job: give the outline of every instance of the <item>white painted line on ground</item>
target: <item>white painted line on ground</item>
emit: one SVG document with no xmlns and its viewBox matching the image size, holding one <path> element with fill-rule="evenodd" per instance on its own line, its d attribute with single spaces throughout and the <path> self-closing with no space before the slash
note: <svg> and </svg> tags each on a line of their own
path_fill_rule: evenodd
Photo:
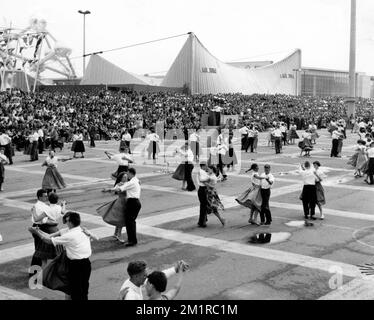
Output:
<svg viewBox="0 0 374 320">
<path fill-rule="evenodd" d="M 334 290 L 327 294 L 319 298 L 318 300 L 374 300 L 374 278 L 369 276 L 364 276 L 361 278 L 354 279 L 339 288 Z"/>
<path fill-rule="evenodd" d="M 0 287 L 0 300 L 40 300 L 40 299 L 30 295 L 22 293 L 22 292 L 14 290 L 1 286 Z"/>
</svg>

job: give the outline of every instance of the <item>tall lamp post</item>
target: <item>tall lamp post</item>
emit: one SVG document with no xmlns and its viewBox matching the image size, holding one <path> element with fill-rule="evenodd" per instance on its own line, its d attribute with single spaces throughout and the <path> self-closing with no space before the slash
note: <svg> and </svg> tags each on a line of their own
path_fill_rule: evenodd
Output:
<svg viewBox="0 0 374 320">
<path fill-rule="evenodd" d="M 88 10 L 85 11 L 79 10 L 78 13 L 83 15 L 83 78 L 85 74 L 85 65 L 86 67 L 85 60 L 85 18 L 87 14 L 91 14 L 92 13 Z"/>
<path fill-rule="evenodd" d="M 356 34 L 356 0 L 351 0 L 351 15 L 350 38 L 350 48 L 349 71 L 349 94 L 347 100 L 347 111 L 348 117 L 355 116 L 355 112 L 356 88 Z"/>
</svg>

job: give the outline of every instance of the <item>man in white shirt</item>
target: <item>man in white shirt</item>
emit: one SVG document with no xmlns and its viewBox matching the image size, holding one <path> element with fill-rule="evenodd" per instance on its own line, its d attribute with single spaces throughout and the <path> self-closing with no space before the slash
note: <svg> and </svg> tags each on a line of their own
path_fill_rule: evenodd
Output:
<svg viewBox="0 0 374 320">
<path fill-rule="evenodd" d="M 122 137 L 122 140 L 125 141 L 125 144 L 128 148 L 128 153 L 131 154 L 130 144 L 132 139 L 131 136 L 131 135 L 127 129 L 126 129 Z"/>
<path fill-rule="evenodd" d="M 189 137 L 190 145 L 190 147 L 193 153 L 194 157 L 194 161 L 197 162 L 199 159 L 200 151 L 200 147 L 199 142 L 200 138 L 197 132 L 192 132 Z"/>
<path fill-rule="evenodd" d="M 208 174 L 207 171 L 207 165 L 205 161 L 203 162 L 204 161 L 200 162 L 200 169 L 197 178 L 198 183 L 199 187 L 198 192 L 198 196 L 200 204 L 200 212 L 198 224 L 199 227 L 204 228 L 208 225 L 206 225 L 207 219 L 207 188 L 205 184 L 203 183 L 210 179 Z"/>
<path fill-rule="evenodd" d="M 136 219 L 138 215 L 141 208 L 141 204 L 139 200 L 141 192 L 140 183 L 136 176 L 136 171 L 133 167 L 128 170 L 128 175 L 129 181 L 120 186 L 115 187 L 113 191 L 127 191 L 127 204 L 125 216 L 126 232 L 127 232 L 128 240 L 125 244 L 126 248 L 127 247 L 135 246 L 137 244 L 136 229 Z"/>
<path fill-rule="evenodd" d="M 89 258 L 92 253 L 90 239 L 80 226 L 81 221 L 79 213 L 69 211 L 64 215 L 63 220 L 67 225 L 68 229 L 63 229 L 53 234 L 47 234 L 36 228 L 29 228 L 29 230 L 32 234 L 38 236 L 43 241 L 54 246 L 63 245 L 66 250 L 66 253 L 68 265 L 68 278 L 71 300 L 88 300 L 89 279 L 91 274 L 91 264 Z"/>
<path fill-rule="evenodd" d="M 8 134 L 6 134 L 0 127 L 0 147 L 4 148 L 4 155 L 8 158 L 9 162 L 9 166 L 13 164 L 12 157 L 11 143 L 11 139 Z"/>
<path fill-rule="evenodd" d="M 143 291 L 146 291 L 145 284 L 147 277 L 148 273 L 147 264 L 145 261 L 140 260 L 138 261 L 133 261 L 129 263 L 127 268 L 127 272 L 130 278 L 125 281 L 121 287 L 119 295 L 119 300 L 144 300 Z M 189 267 L 183 260 L 179 261 L 172 267 L 162 271 L 165 275 L 167 279 L 179 272 L 184 271 Z"/>
<path fill-rule="evenodd" d="M 39 154 L 42 154 L 44 150 L 44 133 L 43 126 L 41 126 L 37 132 L 39 137 L 38 140 L 38 144 Z"/>
<path fill-rule="evenodd" d="M 155 163 L 156 158 L 156 154 L 160 153 L 159 152 L 159 147 L 158 143 L 160 139 L 158 135 L 154 132 L 153 132 L 147 136 L 150 142 L 149 141 L 148 152 L 148 159 L 151 159 L 151 155 L 152 153 L 152 158 L 154 161 Z"/>
<path fill-rule="evenodd" d="M 275 148 L 276 154 L 280 154 L 281 153 L 281 149 L 282 145 L 281 143 L 282 133 L 279 125 L 279 123 L 275 129 L 274 128 L 273 135 L 275 139 Z"/>
<path fill-rule="evenodd" d="M 315 216 L 315 208 L 317 203 L 316 188 L 315 184 L 316 182 L 316 177 L 313 169 L 307 160 L 304 165 L 300 165 L 298 172 L 302 177 L 303 183 L 303 188 L 301 197 L 302 199 L 304 214 L 305 219 L 308 219 L 310 217 L 311 220 L 316 220 Z"/>
<path fill-rule="evenodd" d="M 270 165 L 266 164 L 264 167 L 264 172 L 260 176 L 266 178 L 262 180 L 261 181 L 261 188 L 260 190 L 262 198 L 262 202 L 261 209 L 260 213 L 261 225 L 270 225 L 272 221 L 271 213 L 269 203 L 271 192 L 271 188 L 274 182 L 274 176 L 270 173 L 270 169 L 271 169 Z"/>
<path fill-rule="evenodd" d="M 242 138 L 241 139 L 241 150 L 245 150 L 247 144 L 248 134 L 249 129 L 248 128 L 245 124 L 243 127 L 239 129 L 239 133 L 240 133 Z"/>
<path fill-rule="evenodd" d="M 332 133 L 332 146 L 331 150 L 330 157 L 338 157 L 339 153 L 339 139 L 342 139 L 343 137 L 343 135 L 339 129 L 335 129 Z"/>
<path fill-rule="evenodd" d="M 39 136 L 37 131 L 36 128 L 33 132 L 33 133 L 30 138 L 30 141 L 32 145 L 31 148 L 30 157 L 30 161 L 37 161 L 38 159 L 38 146 Z"/>
<path fill-rule="evenodd" d="M 216 145 L 218 152 L 218 163 L 217 167 L 218 171 L 222 176 L 222 180 L 220 181 L 224 181 L 227 180 L 227 176 L 225 172 L 224 167 L 225 163 L 223 161 L 223 157 L 227 154 L 225 153 L 229 150 L 227 141 L 226 140 L 223 133 L 219 130 L 219 135 L 217 138 L 217 145 Z"/>
</svg>

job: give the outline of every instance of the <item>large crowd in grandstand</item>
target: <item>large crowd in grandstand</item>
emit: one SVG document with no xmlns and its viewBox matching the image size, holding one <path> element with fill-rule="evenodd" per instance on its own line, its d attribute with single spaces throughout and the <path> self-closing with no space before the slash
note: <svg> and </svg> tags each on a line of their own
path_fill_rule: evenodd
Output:
<svg viewBox="0 0 374 320">
<path fill-rule="evenodd" d="M 313 122 L 320 128 L 327 127 L 331 120 L 345 118 L 346 113 L 344 98 L 334 97 L 315 97 L 280 95 L 268 95 L 256 94 L 252 95 L 232 94 L 210 95 L 190 95 L 172 92 L 161 92 L 157 93 L 112 91 L 93 89 L 89 91 L 80 91 L 70 92 L 64 91 L 27 93 L 17 90 L 9 91 L 0 93 L 0 128 L 14 138 L 27 137 L 34 130 L 42 127 L 48 137 L 52 131 L 57 130 L 59 137 L 65 137 L 65 141 L 70 140 L 76 131 L 80 131 L 86 139 L 92 133 L 100 139 L 107 139 L 116 138 L 125 127 L 132 133 L 139 128 L 149 129 L 155 126 L 156 121 L 164 120 L 165 129 L 199 129 L 202 116 L 218 105 L 226 115 L 239 115 L 241 120 L 238 126 L 248 123 L 256 123 L 260 131 L 266 130 L 274 122 L 282 121 L 288 125 L 293 122 L 299 130 L 303 130 L 307 124 Z M 373 121 L 374 99 L 358 99 L 356 116 L 366 122 Z"/>
</svg>

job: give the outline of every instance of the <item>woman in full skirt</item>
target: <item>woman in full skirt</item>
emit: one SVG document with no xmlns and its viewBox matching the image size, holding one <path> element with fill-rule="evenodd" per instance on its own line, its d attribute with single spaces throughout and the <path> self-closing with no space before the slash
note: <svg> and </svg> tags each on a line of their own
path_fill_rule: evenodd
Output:
<svg viewBox="0 0 374 320">
<path fill-rule="evenodd" d="M 226 222 L 222 215 L 219 211 L 224 209 L 224 207 L 220 199 L 215 186 L 216 186 L 217 180 L 216 172 L 216 168 L 212 166 L 211 165 L 208 169 L 207 173 L 208 173 L 210 179 L 208 181 L 204 182 L 204 186 L 205 184 L 207 188 L 207 210 L 208 214 L 209 214 L 213 213 L 219 220 L 224 227 Z"/>
<path fill-rule="evenodd" d="M 321 165 L 319 161 L 314 161 L 313 164 L 315 170 L 315 174 L 317 179 L 316 182 L 316 186 L 317 206 L 318 206 L 320 213 L 320 219 L 322 220 L 324 219 L 324 215 L 322 210 L 322 206 L 326 204 L 325 195 L 324 189 L 321 183 L 322 180 L 325 179 L 325 175 L 323 173 L 320 169 Z"/>
<path fill-rule="evenodd" d="M 182 161 L 177 168 L 172 176 L 173 179 L 180 181 L 182 181 L 182 190 L 192 191 L 196 190 L 192 177 L 192 172 L 194 167 L 193 162 L 194 155 L 188 144 L 186 143 L 182 148 L 176 149 L 176 154 L 180 154 L 181 158 L 182 156 Z M 187 183 L 187 187 L 185 187 L 186 185 Z"/>
<path fill-rule="evenodd" d="M 257 218 L 258 214 L 261 210 L 262 200 L 260 189 L 261 189 L 261 180 L 265 179 L 267 178 L 262 177 L 258 174 L 259 170 L 258 164 L 254 163 L 246 172 L 252 172 L 252 174 L 249 188 L 246 190 L 238 197 L 235 200 L 241 205 L 251 209 L 250 217 L 248 222 L 252 224 L 259 225 L 257 222 Z"/>
<path fill-rule="evenodd" d="M 122 231 L 123 227 L 125 227 L 125 217 L 126 211 L 127 195 L 126 191 L 122 192 L 115 192 L 118 196 L 117 198 L 102 205 L 95 210 L 103 219 L 103 221 L 111 225 L 115 226 L 115 231 L 113 237 L 122 243 L 126 242 L 121 239 Z M 113 188 L 108 189 L 104 189 L 103 192 L 113 192 L 114 188 L 121 185 L 126 182 L 127 182 L 128 178 L 126 172 L 122 172 L 119 177 L 121 179 L 119 183 Z"/>
<path fill-rule="evenodd" d="M 352 155 L 347 163 L 355 168 L 354 176 L 357 177 L 362 177 L 363 175 L 363 171 L 368 160 L 365 152 L 366 148 L 366 146 L 365 148 L 366 142 L 362 140 L 357 140 L 357 145 L 355 149 L 355 153 Z"/>
<path fill-rule="evenodd" d="M 55 156 L 55 152 L 51 150 L 49 153 L 49 155 L 46 159 L 42 165 L 47 167 L 45 174 L 42 181 L 42 189 L 47 190 L 48 194 L 53 191 L 55 193 L 57 189 L 61 189 L 66 188 L 66 184 L 65 184 L 64 180 L 58 170 L 57 167 L 58 162 L 61 161 L 65 162 L 66 161 L 71 160 L 71 158 L 63 159 L 59 158 Z"/>
</svg>

